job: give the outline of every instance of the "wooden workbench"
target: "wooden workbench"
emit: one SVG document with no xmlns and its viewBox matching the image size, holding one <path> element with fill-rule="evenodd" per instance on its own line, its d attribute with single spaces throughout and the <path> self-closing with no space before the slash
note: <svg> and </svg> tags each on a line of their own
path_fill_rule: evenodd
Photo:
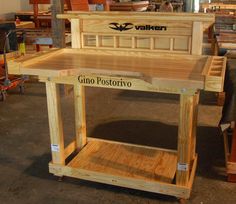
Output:
<svg viewBox="0 0 236 204">
<path fill-rule="evenodd" d="M 119 12 L 98 12 L 88 13 L 84 12 L 62 15 L 57 17 L 70 19 L 72 30 L 72 49 L 60 49 L 32 57 L 21 58 L 8 64 L 10 73 L 37 75 L 41 81 L 46 83 L 52 157 L 49 167 L 50 172 L 58 176 L 67 176 L 120 186 L 175 196 L 184 199 L 189 198 L 197 165 L 197 155 L 195 151 L 196 142 L 197 108 L 200 90 L 216 91 L 222 91 L 226 61 L 224 57 L 201 56 L 203 31 L 214 22 L 214 15 L 170 13 L 160 14 L 155 13 Z M 132 144 L 120 143 L 112 141 L 94 139 L 86 137 L 85 100 L 84 86 L 167 93 L 180 95 L 180 109 L 178 139 L 178 145 L 177 150 L 171 150 Z M 76 134 L 75 139 L 65 148 L 59 93 L 59 84 L 69 84 L 74 86 L 75 124 Z M 70 161 L 65 161 L 72 153 L 76 153 Z"/>
</svg>

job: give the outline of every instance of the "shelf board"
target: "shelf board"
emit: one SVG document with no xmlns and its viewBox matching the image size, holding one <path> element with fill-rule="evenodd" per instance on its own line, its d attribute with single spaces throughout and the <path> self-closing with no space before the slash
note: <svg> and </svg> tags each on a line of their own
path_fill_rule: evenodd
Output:
<svg viewBox="0 0 236 204">
<path fill-rule="evenodd" d="M 67 166 L 72 168 L 81 169 L 89 171 L 93 171 L 104 174 L 124 177 L 136 179 L 141 179 L 147 181 L 159 182 L 172 183 L 176 172 L 177 160 L 177 154 L 173 151 L 168 151 L 152 148 L 148 148 L 139 146 L 131 145 L 120 143 L 114 143 L 107 141 L 94 140 L 89 142 L 82 150 Z"/>
<path fill-rule="evenodd" d="M 87 145 L 66 165 L 63 165 L 50 162 L 49 165 L 49 171 L 57 176 L 67 176 L 92 181 L 129 188 L 168 195 L 174 196 L 178 198 L 189 198 L 196 169 L 197 156 L 195 155 L 193 167 L 191 170 L 190 183 L 186 186 L 182 186 L 178 185 L 173 182 L 176 173 L 177 159 L 177 151 L 146 146 L 97 139 L 93 138 L 89 138 Z"/>
</svg>

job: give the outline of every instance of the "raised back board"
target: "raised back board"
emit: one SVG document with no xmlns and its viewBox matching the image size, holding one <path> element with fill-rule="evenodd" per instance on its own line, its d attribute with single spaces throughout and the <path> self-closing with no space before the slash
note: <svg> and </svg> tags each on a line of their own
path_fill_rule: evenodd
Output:
<svg viewBox="0 0 236 204">
<path fill-rule="evenodd" d="M 170 13 L 160 13 L 146 12 L 144 13 L 136 12 L 71 12 L 67 14 L 58 15 L 58 18 L 69 19 L 71 20 L 72 30 L 72 47 L 74 48 L 108 50 L 124 50 L 152 52 L 158 52 L 188 54 L 195 54 L 200 55 L 202 52 L 202 47 L 203 31 L 209 27 L 214 21 L 214 15 L 210 14 Z"/>
</svg>

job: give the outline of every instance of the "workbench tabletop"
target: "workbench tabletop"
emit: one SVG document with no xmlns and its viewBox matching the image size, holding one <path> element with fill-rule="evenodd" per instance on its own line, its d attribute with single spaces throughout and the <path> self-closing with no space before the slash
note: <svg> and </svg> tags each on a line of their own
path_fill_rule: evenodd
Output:
<svg viewBox="0 0 236 204">
<path fill-rule="evenodd" d="M 208 74 L 203 70 L 207 66 L 209 58 L 208 56 L 186 55 L 175 55 L 155 54 L 146 56 L 128 55 L 127 53 L 114 51 L 104 52 L 74 49 L 61 49 L 30 59 L 20 59 L 10 63 L 9 69 L 12 74 L 17 74 L 36 75 L 42 77 L 56 77 L 77 76 L 83 74 L 88 74 L 118 77 L 130 77 L 148 80 L 151 84 L 156 80 L 165 79 L 171 81 L 177 81 L 184 84 L 189 83 L 188 86 L 193 86 L 198 89 L 204 89 L 205 76 Z"/>
</svg>

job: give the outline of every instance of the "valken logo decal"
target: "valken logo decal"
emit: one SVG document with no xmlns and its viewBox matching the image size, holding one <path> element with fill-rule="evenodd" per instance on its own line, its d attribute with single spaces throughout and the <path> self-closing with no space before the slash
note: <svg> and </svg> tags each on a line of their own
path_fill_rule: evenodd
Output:
<svg viewBox="0 0 236 204">
<path fill-rule="evenodd" d="M 138 30 L 142 30 L 151 31 L 151 30 L 158 31 L 166 31 L 167 29 L 167 27 L 166 26 L 154 25 L 135 25 L 131 23 L 125 23 L 121 24 L 113 22 L 114 23 L 110 23 L 109 26 L 110 28 L 121 32 L 122 31 L 126 31 L 132 29 Z"/>
<path fill-rule="evenodd" d="M 109 25 L 111 26 L 108 26 L 112 29 L 122 32 L 120 31 L 124 31 L 129 30 L 133 28 L 133 24 L 131 23 L 125 23 L 121 24 L 117 23 L 110 23 Z"/>
</svg>

